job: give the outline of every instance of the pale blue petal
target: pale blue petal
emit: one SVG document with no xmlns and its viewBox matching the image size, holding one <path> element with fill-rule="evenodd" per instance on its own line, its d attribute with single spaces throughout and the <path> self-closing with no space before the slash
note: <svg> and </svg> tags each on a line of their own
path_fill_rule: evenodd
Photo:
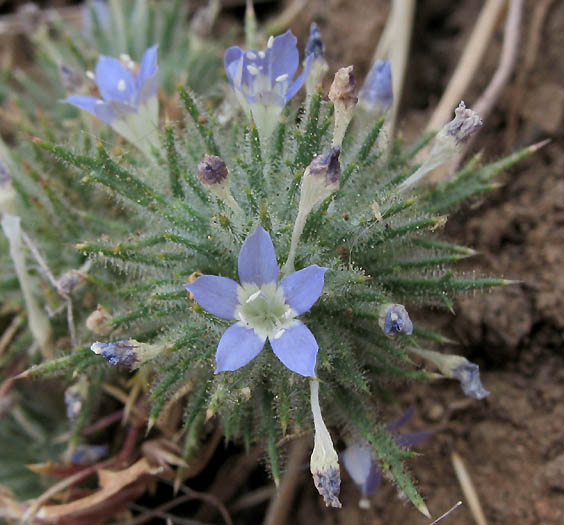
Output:
<svg viewBox="0 0 564 525">
<path fill-rule="evenodd" d="M 138 100 L 136 106 L 147 103 L 150 99 L 158 95 L 159 76 L 157 72 L 155 75 L 147 79 L 143 85 L 138 93 Z"/>
<path fill-rule="evenodd" d="M 251 235 L 245 240 L 238 257 L 238 270 L 241 283 L 253 283 L 260 287 L 264 284 L 278 281 L 278 267 L 275 250 L 269 234 L 259 225 Z"/>
<path fill-rule="evenodd" d="M 219 342 L 216 354 L 216 369 L 215 373 L 237 370 L 248 363 L 259 354 L 264 346 L 265 341 L 258 336 L 253 330 L 236 323 L 228 328 L 223 335 Z"/>
<path fill-rule="evenodd" d="M 406 424 L 413 416 L 415 411 L 415 407 L 411 406 L 397 419 L 388 425 L 388 430 L 393 431 L 398 430 L 402 426 Z"/>
<path fill-rule="evenodd" d="M 225 51 L 224 58 L 224 64 L 227 76 L 231 84 L 235 87 L 235 79 L 239 65 L 241 59 L 243 55 L 243 51 L 240 47 L 232 46 Z"/>
<path fill-rule="evenodd" d="M 193 283 L 184 285 L 186 289 L 193 294 L 197 303 L 209 312 L 219 317 L 230 319 L 235 319 L 235 311 L 239 303 L 237 295 L 238 284 L 231 279 L 223 277 L 208 275 L 198 277 Z"/>
<path fill-rule="evenodd" d="M 121 64 L 121 62 L 115 58 L 101 55 L 96 66 L 95 75 L 97 85 L 100 92 L 105 101 L 117 101 L 125 103 L 131 103 L 135 98 L 137 92 L 135 80 L 131 72 Z M 119 86 L 124 88 L 120 90 Z"/>
<path fill-rule="evenodd" d="M 283 278 L 280 285 L 283 289 L 286 302 L 294 310 L 300 315 L 308 311 L 318 299 L 323 289 L 324 283 L 324 274 L 329 269 L 316 265 L 312 265 L 293 273 Z"/>
<path fill-rule="evenodd" d="M 270 338 L 270 343 L 275 354 L 288 369 L 303 376 L 311 377 L 315 377 L 315 368 L 318 345 L 311 331 L 300 321 L 296 321 L 291 327 L 285 330 L 279 338 L 273 337 Z"/>
<path fill-rule="evenodd" d="M 157 55 L 158 43 L 147 49 L 144 54 L 141 61 L 139 73 L 136 80 L 138 91 L 142 88 L 144 83 L 150 78 L 155 76 L 158 72 Z"/>
<path fill-rule="evenodd" d="M 66 102 L 71 104 L 78 108 L 89 112 L 95 115 L 95 105 L 102 101 L 94 97 L 78 95 L 71 95 L 65 99 Z"/>
<path fill-rule="evenodd" d="M 299 53 L 297 47 L 297 39 L 289 29 L 288 31 L 274 38 L 272 48 L 266 50 L 267 58 L 271 63 L 270 78 L 274 80 L 281 75 L 288 74 L 288 78 L 292 79 L 297 70 L 299 62 Z"/>
<path fill-rule="evenodd" d="M 114 120 L 123 120 L 130 114 L 136 111 L 136 109 L 130 105 L 125 103 L 115 101 L 105 102 L 100 101 L 100 103 L 96 105 L 94 109 L 96 116 L 106 123 L 111 125 Z"/>
<path fill-rule="evenodd" d="M 285 98 L 286 104 L 292 98 L 303 85 L 309 74 L 311 67 L 313 63 L 314 55 L 309 54 L 306 58 L 306 63 L 304 69 L 300 75 L 295 79 L 290 87 L 286 93 Z"/>
<path fill-rule="evenodd" d="M 410 448 L 415 446 L 434 434 L 430 431 L 421 431 L 423 432 L 409 433 L 401 433 L 394 437 L 395 442 L 402 447 Z"/>
<path fill-rule="evenodd" d="M 94 114 L 101 120 L 107 124 L 111 125 L 115 118 L 118 118 L 114 109 L 113 105 L 110 103 L 100 101 L 94 108 Z"/>
<path fill-rule="evenodd" d="M 360 491 L 362 492 L 363 496 L 367 496 L 378 489 L 381 481 L 381 474 L 372 456 L 369 446 L 356 443 L 349 447 L 341 454 L 341 458 L 346 469 Z"/>
</svg>

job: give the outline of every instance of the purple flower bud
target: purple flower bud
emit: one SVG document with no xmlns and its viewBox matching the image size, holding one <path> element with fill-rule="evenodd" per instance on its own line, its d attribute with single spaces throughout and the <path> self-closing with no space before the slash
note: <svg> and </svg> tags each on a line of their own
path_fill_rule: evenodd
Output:
<svg viewBox="0 0 564 525">
<path fill-rule="evenodd" d="M 71 462 L 77 464 L 87 464 L 94 463 L 103 457 L 107 455 L 109 450 L 107 445 L 79 445 L 74 451 L 70 459 Z"/>
<path fill-rule="evenodd" d="M 58 69 L 59 77 L 64 88 L 66 92 L 75 92 L 80 90 L 84 82 L 84 78 L 75 71 L 67 64 L 63 62 L 58 62 Z"/>
<path fill-rule="evenodd" d="M 367 76 L 364 84 L 359 93 L 359 101 L 367 110 L 376 112 L 380 115 L 384 113 L 393 103 L 393 97 L 391 65 L 389 60 L 377 60 L 373 65 Z"/>
<path fill-rule="evenodd" d="M 327 187 L 333 187 L 336 185 L 338 187 L 341 175 L 341 169 L 339 160 L 340 152 L 340 147 L 331 147 L 326 153 L 318 155 L 313 159 L 308 167 L 308 176 L 321 177 L 323 178 Z"/>
<path fill-rule="evenodd" d="M 316 23 L 312 22 L 310 26 L 309 37 L 305 49 L 305 56 L 313 55 L 314 59 L 324 57 L 325 53 L 325 47 L 323 43 L 319 29 Z"/>
<path fill-rule="evenodd" d="M 68 294 L 70 293 L 84 283 L 86 279 L 86 275 L 79 271 L 75 270 L 71 270 L 64 273 L 59 279 L 57 283 L 61 290 Z"/>
<path fill-rule="evenodd" d="M 11 175 L 6 164 L 0 158 L 0 190 L 3 190 L 8 187 L 11 183 Z"/>
<path fill-rule="evenodd" d="M 121 366 L 132 367 L 139 362 L 138 352 L 140 346 L 138 342 L 134 340 L 121 340 L 123 341 L 109 342 L 111 343 L 96 342 L 91 345 L 91 349 L 94 353 L 102 356 L 110 365 L 115 366 L 119 365 Z"/>
<path fill-rule="evenodd" d="M 213 155 L 206 155 L 202 161 L 198 165 L 198 177 L 203 186 L 213 186 L 224 183 L 229 176 L 229 171 L 224 161 L 220 157 Z"/>
<path fill-rule="evenodd" d="M 400 304 L 385 304 L 380 307 L 380 323 L 381 327 L 386 334 L 391 336 L 400 335 L 411 335 L 413 332 L 413 324 L 405 307 Z"/>
<path fill-rule="evenodd" d="M 70 386 L 65 390 L 64 397 L 67 418 L 71 420 L 75 419 L 80 415 L 82 408 L 87 396 L 88 388 L 88 381 L 84 375 L 78 381 Z"/>
</svg>

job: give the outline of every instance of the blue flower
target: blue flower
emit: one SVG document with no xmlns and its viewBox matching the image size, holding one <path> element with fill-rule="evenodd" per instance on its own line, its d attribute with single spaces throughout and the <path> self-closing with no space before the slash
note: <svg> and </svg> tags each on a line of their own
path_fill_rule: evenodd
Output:
<svg viewBox="0 0 564 525">
<path fill-rule="evenodd" d="M 366 78 L 363 86 L 359 92 L 359 102 L 369 111 L 382 115 L 393 104 L 393 97 L 391 64 L 389 60 L 378 60 L 375 61 Z"/>
<path fill-rule="evenodd" d="M 269 38 L 266 50 L 262 51 L 253 50 L 245 51 L 235 45 L 227 49 L 224 56 L 224 64 L 228 78 L 242 107 L 250 118 L 251 114 L 262 139 L 267 139 L 274 129 L 284 106 L 297 92 L 303 85 L 310 70 L 314 55 L 309 55 L 306 59 L 304 71 L 293 81 L 299 62 L 299 53 L 297 49 L 297 39 L 290 30 L 285 33 L 274 38 Z"/>
<path fill-rule="evenodd" d="M 134 63 L 126 56 L 122 56 L 123 64 L 119 59 L 102 55 L 99 59 L 95 69 L 95 80 L 99 91 L 102 98 L 80 95 L 70 95 L 65 101 L 94 115 L 104 122 L 112 126 L 115 131 L 144 151 L 150 154 L 152 146 L 158 144 L 155 136 L 158 123 L 158 85 L 157 44 L 147 49 L 144 54 L 138 72 Z"/>
<path fill-rule="evenodd" d="M 324 274 L 328 269 L 313 265 L 288 275 L 278 282 L 279 271 L 273 244 L 269 234 L 259 225 L 243 244 L 238 259 L 238 271 L 241 284 L 224 277 L 205 275 L 184 286 L 194 297 L 197 303 L 211 313 L 219 317 L 238 321 L 226 330 L 219 342 L 216 354 L 216 373 L 236 370 L 247 364 L 260 353 L 268 339 L 276 356 L 290 370 L 304 376 L 314 377 L 318 345 L 311 331 L 295 317 L 308 311 L 318 299 L 324 286 Z"/>
<path fill-rule="evenodd" d="M 345 450 L 341 455 L 344 466 L 362 495 L 359 505 L 362 508 L 369 508 L 368 496 L 376 492 L 380 487 L 383 475 L 378 462 L 373 457 L 370 445 L 366 442 L 359 442 L 352 445 Z M 398 433 L 394 435 L 394 439 L 397 445 L 408 448 L 412 448 L 433 434 L 430 432 L 419 432 L 417 433 Z M 414 408 L 411 407 L 399 418 L 387 427 L 390 432 L 394 432 L 402 426 L 413 416 Z"/>
</svg>

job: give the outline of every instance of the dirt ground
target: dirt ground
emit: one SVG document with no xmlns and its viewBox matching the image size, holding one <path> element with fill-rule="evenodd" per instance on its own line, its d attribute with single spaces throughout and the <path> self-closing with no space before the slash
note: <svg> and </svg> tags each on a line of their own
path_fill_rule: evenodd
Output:
<svg viewBox="0 0 564 525">
<path fill-rule="evenodd" d="M 504 186 L 484 200 L 466 205 L 450 218 L 445 233 L 454 241 L 475 248 L 480 254 L 467 264 L 468 271 L 520 280 L 520 284 L 456 301 L 456 316 L 441 311 L 420 314 L 460 344 L 453 350 L 480 364 L 483 383 L 492 395 L 483 402 L 466 399 L 456 382 L 397 386 L 398 406 L 387 409 L 391 420 L 411 404 L 417 411 L 409 430 L 433 430 L 435 434 L 416 449 L 423 454 L 409 465 L 435 518 L 463 498 L 450 459 L 455 450 L 465 462 L 490 525 L 559 525 L 564 523 L 564 246 L 564 58 L 564 1 L 553 0 L 541 30 L 540 46 L 534 65 L 519 87 L 515 73 L 472 147 L 476 151 L 483 149 L 487 161 L 547 137 L 553 140 L 548 146 L 501 178 Z M 479 0 L 427 0 L 418 3 L 412 47 L 398 129 L 409 139 L 426 124 L 449 79 L 483 3 Z M 353 64 L 360 79 L 367 70 L 390 6 L 387 0 L 311 0 L 304 14 L 291 26 L 302 42 L 311 21 L 316 19 L 322 31 L 331 68 Z M 358 494 L 345 474 L 342 492 L 343 510 L 326 510 L 312 485 L 308 470 L 304 469 L 282 524 L 426 524 L 430 522 L 398 497 L 394 486 L 385 482 L 367 512 L 357 508 Z M 481 68 L 464 98 L 470 107 L 484 89 L 496 68 L 502 41 L 501 25 Z M 517 72 L 522 68 L 524 56 L 531 41 L 530 28 L 536 6 L 547 2 L 526 0 Z M 232 515 L 236 524 L 252 524 L 267 509 L 264 503 Z M 475 523 L 466 504 L 441 523 L 471 525 Z M 255 489 L 269 480 L 249 463 L 250 478 L 244 485 Z M 200 511 L 199 517 L 210 523 L 219 523 L 219 517 Z M 268 10 L 277 8 L 271 1 Z"/>
</svg>

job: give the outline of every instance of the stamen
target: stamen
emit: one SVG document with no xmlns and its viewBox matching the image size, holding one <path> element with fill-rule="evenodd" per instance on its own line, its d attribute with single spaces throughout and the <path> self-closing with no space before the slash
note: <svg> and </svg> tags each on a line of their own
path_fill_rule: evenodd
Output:
<svg viewBox="0 0 564 525">
<path fill-rule="evenodd" d="M 288 74 L 286 73 L 279 76 L 274 80 L 277 82 L 281 82 L 285 81 L 288 77 Z"/>
<path fill-rule="evenodd" d="M 252 75 L 256 75 L 258 74 L 258 70 L 255 66 L 251 65 L 247 65 L 247 68 L 248 72 Z"/>
<path fill-rule="evenodd" d="M 248 303 L 252 302 L 258 298 L 261 294 L 261 290 L 258 290 L 250 296 L 249 297 L 246 301 L 246 303 Z"/>
</svg>

